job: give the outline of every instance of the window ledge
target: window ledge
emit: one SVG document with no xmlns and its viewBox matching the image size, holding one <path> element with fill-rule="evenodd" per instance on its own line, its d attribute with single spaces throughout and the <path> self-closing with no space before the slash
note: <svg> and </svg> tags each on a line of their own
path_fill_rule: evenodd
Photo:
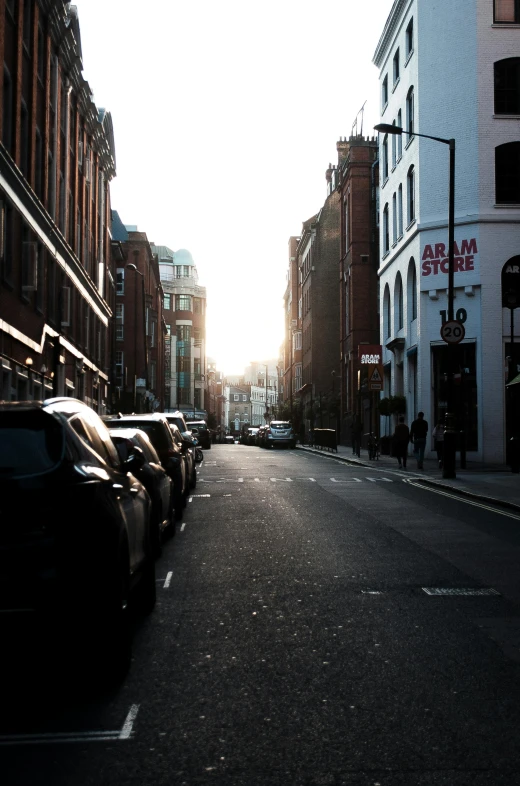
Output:
<svg viewBox="0 0 520 786">
<path fill-rule="evenodd" d="M 406 231 L 408 231 L 411 227 L 415 225 L 416 221 L 416 218 L 413 218 L 410 222 L 406 227 Z"/>
<path fill-rule="evenodd" d="M 519 210 L 520 208 L 520 203 L 495 203 L 494 206 L 495 209 L 510 209 Z"/>
<path fill-rule="evenodd" d="M 401 161 L 402 157 L 402 155 L 399 155 L 396 160 L 396 165 Z"/>
<path fill-rule="evenodd" d="M 494 119 L 515 120 L 519 120 L 520 118 L 520 114 L 496 114 L 496 113 L 492 115 L 493 120 Z"/>
<path fill-rule="evenodd" d="M 400 82 L 400 76 L 393 84 L 392 89 L 392 93 L 394 93 L 394 92 L 398 86 Z"/>
<path fill-rule="evenodd" d="M 389 180 L 388 175 L 384 180 L 380 187 L 383 188 L 385 187 Z"/>
<path fill-rule="evenodd" d="M 394 164 L 391 169 L 391 173 L 393 173 L 394 172 L 396 168 L 396 164 Z"/>
<path fill-rule="evenodd" d="M 388 106 L 388 101 L 387 101 L 382 108 L 381 113 L 382 116 L 385 112 Z"/>
<path fill-rule="evenodd" d="M 408 140 L 405 145 L 405 151 L 410 146 L 416 136 L 412 135 L 410 136 L 409 136 Z"/>
<path fill-rule="evenodd" d="M 387 258 L 389 256 L 390 252 L 388 249 L 384 254 L 383 253 L 382 260 L 383 260 Z"/>
<path fill-rule="evenodd" d="M 404 64 L 405 68 L 413 55 L 414 51 L 414 49 L 412 48 L 406 57 Z"/>
<path fill-rule="evenodd" d="M 504 22 L 500 23 L 498 22 L 494 22 L 491 27 L 497 29 L 505 28 L 508 29 L 508 28 L 519 29 L 520 27 L 520 23 L 510 22 Z"/>
</svg>

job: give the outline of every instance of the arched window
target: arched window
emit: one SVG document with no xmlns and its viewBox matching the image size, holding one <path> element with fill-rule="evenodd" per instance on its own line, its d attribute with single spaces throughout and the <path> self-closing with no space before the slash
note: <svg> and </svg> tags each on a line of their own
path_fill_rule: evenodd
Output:
<svg viewBox="0 0 520 786">
<path fill-rule="evenodd" d="M 385 135 L 382 146 L 382 158 L 383 180 L 383 184 L 388 178 L 388 135 Z"/>
<path fill-rule="evenodd" d="M 414 133 L 414 90 L 411 86 L 407 94 L 406 103 L 406 130 L 408 133 L 410 139 Z"/>
<path fill-rule="evenodd" d="M 495 114 L 502 114 L 515 115 L 520 114 L 520 58 L 509 58 L 494 63 L 494 100 Z"/>
<path fill-rule="evenodd" d="M 387 254 L 389 250 L 389 208 L 388 203 L 386 203 L 383 212 L 383 235 L 382 240 L 383 250 L 383 254 Z"/>
<path fill-rule="evenodd" d="M 383 305 L 383 324 L 384 336 L 387 340 L 391 335 L 391 313 L 390 290 L 388 284 L 386 284 L 384 292 Z"/>
<path fill-rule="evenodd" d="M 407 175 L 407 221 L 408 225 L 415 220 L 415 175 L 414 166 L 412 165 L 409 169 Z"/>
<path fill-rule="evenodd" d="M 413 257 L 409 260 L 407 283 L 407 303 L 409 319 L 411 321 L 417 320 L 417 282 L 416 267 L 414 258 Z"/>
<path fill-rule="evenodd" d="M 401 274 L 397 273 L 394 290 L 394 309 L 395 333 L 399 332 L 404 326 L 404 305 L 403 290 Z"/>
<path fill-rule="evenodd" d="M 520 142 L 511 142 L 499 146 L 495 148 L 495 182 L 496 194 L 495 198 L 497 204 L 520 204 Z"/>
</svg>

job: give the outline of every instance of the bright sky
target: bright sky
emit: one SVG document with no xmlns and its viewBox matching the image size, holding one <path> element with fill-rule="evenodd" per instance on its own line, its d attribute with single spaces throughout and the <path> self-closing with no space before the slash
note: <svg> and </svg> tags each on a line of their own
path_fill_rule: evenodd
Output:
<svg viewBox="0 0 520 786">
<path fill-rule="evenodd" d="M 191 250 L 199 273 L 199 283 L 207 287 L 207 351 L 225 373 L 240 373 L 251 360 L 276 357 L 283 338 L 283 297 L 287 272 L 289 236 L 300 234 L 302 222 L 320 210 L 326 195 L 325 172 L 329 162 L 337 163 L 336 141 L 350 134 L 357 114 L 366 100 L 363 133 L 369 135 L 379 118 L 378 73 L 371 59 L 394 0 L 312 0 L 147 0 L 76 0 L 81 28 L 84 72 L 98 106 L 111 111 L 114 125 L 118 176 L 112 184 L 112 204 L 126 224 L 136 224 L 153 243 Z"/>
</svg>

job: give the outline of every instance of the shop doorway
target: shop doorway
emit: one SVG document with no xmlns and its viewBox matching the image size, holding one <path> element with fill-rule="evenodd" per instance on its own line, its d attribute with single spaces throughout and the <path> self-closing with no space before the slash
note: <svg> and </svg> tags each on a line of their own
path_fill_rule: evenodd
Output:
<svg viewBox="0 0 520 786">
<path fill-rule="evenodd" d="M 447 405 L 447 384 L 450 358 L 449 353 L 453 353 L 454 377 L 454 411 L 457 431 L 463 431 L 466 439 L 466 450 L 471 451 L 478 451 L 478 395 L 476 369 L 476 343 L 468 343 L 451 346 L 432 346 L 432 365 L 434 389 L 434 406 L 433 411 L 434 423 L 430 424 L 432 430 L 436 422 L 444 421 Z"/>
</svg>

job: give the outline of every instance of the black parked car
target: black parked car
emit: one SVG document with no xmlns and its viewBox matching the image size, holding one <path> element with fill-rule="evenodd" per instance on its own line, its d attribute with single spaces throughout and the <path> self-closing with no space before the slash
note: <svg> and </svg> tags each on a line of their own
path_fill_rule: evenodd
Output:
<svg viewBox="0 0 520 786">
<path fill-rule="evenodd" d="M 211 435 L 206 422 L 204 421 L 188 421 L 186 423 L 187 427 L 197 439 L 201 448 L 209 450 L 212 444 Z"/>
<path fill-rule="evenodd" d="M 187 474 L 187 464 L 184 454 L 187 448 L 183 443 L 179 432 L 171 429 L 165 415 L 158 413 L 142 414 L 105 416 L 103 420 L 109 429 L 134 428 L 142 429 L 147 434 L 161 461 L 162 465 L 172 480 L 173 486 L 173 502 L 175 519 L 181 520 L 186 503 L 186 497 L 188 489 Z"/>
<path fill-rule="evenodd" d="M 197 480 L 196 471 L 196 444 L 192 435 L 188 429 L 182 412 L 178 411 L 171 413 L 164 413 L 169 424 L 175 426 L 179 429 L 182 439 L 185 445 L 185 454 L 187 462 L 188 477 L 189 488 L 195 488 Z"/>
<path fill-rule="evenodd" d="M 125 671 L 130 659 L 129 598 L 136 591 L 147 611 L 154 606 L 156 597 L 155 566 L 152 550 L 150 527 L 151 501 L 146 489 L 133 473 L 142 467 L 142 456 L 132 455 L 122 462 L 106 427 L 97 414 L 83 403 L 70 398 L 56 398 L 42 402 L 0 403 L 0 609 L 13 615 L 32 612 L 34 617 L 66 631 L 67 645 L 72 641 L 79 645 L 76 654 L 101 667 L 106 675 Z"/>
<path fill-rule="evenodd" d="M 137 448 L 142 453 L 144 465 L 133 474 L 143 483 L 150 496 L 152 504 L 151 525 L 151 537 L 154 554 L 157 558 L 162 552 L 162 543 L 164 534 L 168 527 L 173 527 L 173 510 L 172 481 L 161 464 L 158 456 L 146 432 L 139 429 L 127 428 L 129 429 L 108 429 L 122 459 L 127 460 Z"/>
</svg>

